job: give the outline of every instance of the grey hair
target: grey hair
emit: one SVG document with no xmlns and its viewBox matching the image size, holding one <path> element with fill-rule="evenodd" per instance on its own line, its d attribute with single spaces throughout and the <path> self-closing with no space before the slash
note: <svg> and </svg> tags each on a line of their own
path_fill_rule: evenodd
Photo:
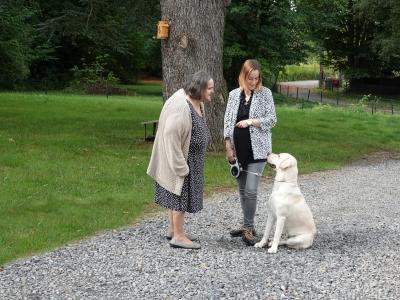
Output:
<svg viewBox="0 0 400 300">
<path fill-rule="evenodd" d="M 202 96 L 202 92 L 207 89 L 208 85 L 208 82 L 212 79 L 209 74 L 204 71 L 198 71 L 190 76 L 189 80 L 184 83 L 183 88 L 185 92 L 189 97 L 193 99 L 200 100 Z"/>
</svg>

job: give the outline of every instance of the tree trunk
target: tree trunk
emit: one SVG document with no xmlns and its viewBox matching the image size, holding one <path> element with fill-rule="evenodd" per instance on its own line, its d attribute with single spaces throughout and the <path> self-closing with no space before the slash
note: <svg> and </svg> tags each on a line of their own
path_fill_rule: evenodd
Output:
<svg viewBox="0 0 400 300">
<path fill-rule="evenodd" d="M 203 69 L 214 79 L 215 87 L 215 95 L 211 103 L 206 105 L 206 118 L 210 133 L 210 140 L 209 149 L 214 151 L 223 149 L 223 118 L 227 97 L 227 90 L 225 81 L 223 77 L 223 38 L 225 18 L 225 7 L 229 1 L 217 0 L 161 0 L 161 19 L 169 22 L 169 39 L 161 40 L 163 81 L 163 97 L 165 102 L 176 90 L 181 88 L 190 75 Z"/>
</svg>

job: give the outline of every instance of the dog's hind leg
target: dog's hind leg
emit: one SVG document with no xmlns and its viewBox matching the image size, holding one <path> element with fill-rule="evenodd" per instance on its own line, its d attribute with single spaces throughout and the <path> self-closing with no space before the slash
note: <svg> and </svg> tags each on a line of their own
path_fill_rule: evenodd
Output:
<svg viewBox="0 0 400 300">
<path fill-rule="evenodd" d="M 302 234 L 292 237 L 288 238 L 290 239 L 285 240 L 283 245 L 285 245 L 290 248 L 299 249 L 305 249 L 311 246 L 313 242 L 314 236 L 313 234 Z"/>
<path fill-rule="evenodd" d="M 268 249 L 268 252 L 271 253 L 276 253 L 277 251 L 277 250 L 284 226 L 286 218 L 281 216 L 279 217 L 277 217 L 276 227 L 274 236 L 271 248 Z"/>
<path fill-rule="evenodd" d="M 254 245 L 257 248 L 261 248 L 267 245 L 269 235 L 273 225 L 273 223 L 275 219 L 273 215 L 269 211 L 267 218 L 267 222 L 262 240 Z"/>
</svg>

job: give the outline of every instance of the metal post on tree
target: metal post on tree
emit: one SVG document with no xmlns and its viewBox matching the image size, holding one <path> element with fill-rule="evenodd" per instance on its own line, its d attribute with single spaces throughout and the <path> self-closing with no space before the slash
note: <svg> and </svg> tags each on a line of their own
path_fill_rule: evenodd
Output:
<svg viewBox="0 0 400 300">
<path fill-rule="evenodd" d="M 337 106 L 339 106 L 339 86 L 337 89 L 337 97 L 336 98 L 337 102 Z"/>
</svg>

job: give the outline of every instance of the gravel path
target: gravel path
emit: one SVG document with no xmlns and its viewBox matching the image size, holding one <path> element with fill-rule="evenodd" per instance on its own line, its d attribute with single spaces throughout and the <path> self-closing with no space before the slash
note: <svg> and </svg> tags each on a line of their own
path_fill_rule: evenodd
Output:
<svg viewBox="0 0 400 300">
<path fill-rule="evenodd" d="M 132 228 L 108 232 L 33 258 L 13 263 L 0 272 L 0 299 L 219 299 L 223 298 L 238 299 L 400 299 L 400 253 L 399 249 L 400 215 L 400 160 L 388 158 L 382 160 L 352 165 L 340 170 L 310 174 L 299 178 L 300 186 L 314 214 L 318 232 L 313 247 L 304 251 L 296 251 L 280 247 L 277 254 L 268 254 L 266 250 L 244 246 L 240 239 L 231 239 L 227 233 L 229 229 L 236 227 L 240 220 L 240 208 L 236 193 L 231 192 L 215 195 L 212 202 L 206 202 L 204 211 L 189 218 L 188 230 L 200 237 L 203 248 L 199 251 L 171 249 L 163 236 L 166 224 L 165 217 L 153 217 Z M 263 231 L 266 215 L 266 200 L 271 190 L 271 179 L 261 186 L 259 206 L 256 224 L 259 231 Z"/>
</svg>

